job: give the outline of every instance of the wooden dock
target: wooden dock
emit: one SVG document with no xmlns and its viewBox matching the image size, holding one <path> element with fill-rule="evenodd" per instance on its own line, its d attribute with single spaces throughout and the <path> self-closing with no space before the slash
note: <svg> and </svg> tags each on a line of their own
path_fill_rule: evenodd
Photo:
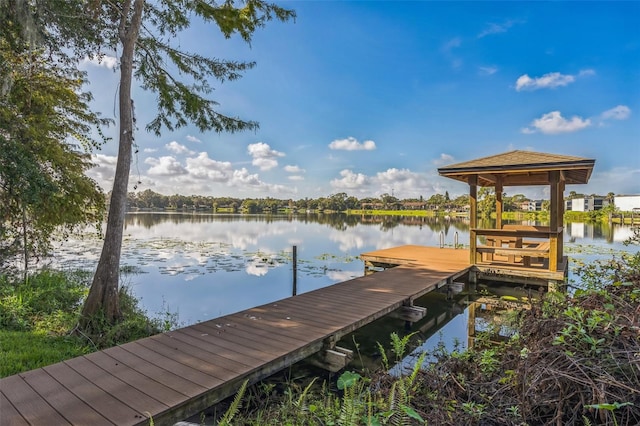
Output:
<svg viewBox="0 0 640 426">
<path fill-rule="evenodd" d="M 471 281 L 483 280 L 490 281 L 498 281 L 551 288 L 557 288 L 565 282 L 568 274 L 569 259 L 564 255 L 558 263 L 555 271 L 550 271 L 548 251 L 536 249 L 491 247 L 491 256 L 479 257 L 475 264 L 468 269 Z M 443 271 L 457 268 L 459 264 L 470 261 L 470 249 L 440 249 L 432 247 L 409 245 L 405 245 L 361 254 L 365 267 L 365 275 L 380 269 L 394 268 L 399 265 L 413 265 L 429 269 L 433 265 Z M 484 246 L 480 246 L 481 252 Z"/>
<path fill-rule="evenodd" d="M 448 283 L 467 272 L 470 268 L 468 251 L 411 246 L 362 254 L 365 261 L 373 259 L 400 266 L 243 311 L 23 373 L 0 379 L 0 425 L 147 425 L 151 416 L 156 425 L 171 424 L 189 417 L 235 393 L 244 381 L 256 382 L 313 354 L 333 351 L 336 342 L 345 335 L 387 314 L 411 305 L 416 298 Z"/>
</svg>

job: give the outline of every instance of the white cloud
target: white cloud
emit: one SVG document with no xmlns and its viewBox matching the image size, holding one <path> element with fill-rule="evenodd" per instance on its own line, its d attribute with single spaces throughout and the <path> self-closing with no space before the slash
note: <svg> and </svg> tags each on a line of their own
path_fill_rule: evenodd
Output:
<svg viewBox="0 0 640 426">
<path fill-rule="evenodd" d="M 401 169 L 391 168 L 383 172 L 378 172 L 373 180 L 376 187 L 380 188 L 380 193 L 392 193 L 401 198 L 416 197 L 427 192 L 434 192 L 433 185 L 429 183 L 428 179 L 425 175 L 410 171 L 409 169 Z"/>
<path fill-rule="evenodd" d="M 305 169 L 303 169 L 296 165 L 286 165 L 284 168 L 285 171 L 289 173 L 304 173 L 305 171 Z"/>
<path fill-rule="evenodd" d="M 201 143 L 201 140 L 196 137 L 191 135 L 187 135 L 186 138 L 187 141 L 192 142 Z"/>
<path fill-rule="evenodd" d="M 255 158 L 251 161 L 253 165 L 258 167 L 261 171 L 267 171 L 277 167 L 278 163 L 276 159 L 272 158 Z"/>
<path fill-rule="evenodd" d="M 288 176 L 288 179 L 292 181 L 303 181 L 305 179 L 304 176 L 298 175 L 292 175 Z"/>
<path fill-rule="evenodd" d="M 174 157 L 149 158 L 144 161 L 151 166 L 146 175 L 139 178 L 146 186 L 151 187 L 158 192 L 168 194 L 172 193 L 189 194 L 217 194 L 223 188 L 233 188 L 234 193 L 252 192 L 250 193 L 295 194 L 297 189 L 288 186 L 268 183 L 261 180 L 258 174 L 250 173 L 246 168 L 234 169 L 231 162 L 214 160 L 205 152 L 201 152 L 195 157 L 185 158 L 185 167 Z"/>
<path fill-rule="evenodd" d="M 454 54 L 454 50 L 462 45 L 462 40 L 459 36 L 449 40 L 443 44 L 441 48 L 441 52 L 450 63 L 452 68 L 457 70 L 463 66 L 463 60 Z"/>
<path fill-rule="evenodd" d="M 369 194 L 373 191 L 379 195 L 383 193 L 396 193 L 400 198 L 418 197 L 425 194 L 435 192 L 433 186 L 425 175 L 413 172 L 407 169 L 402 169 L 390 168 L 385 171 L 376 173 L 376 176 L 369 176 L 346 169 L 340 172 L 340 178 L 333 179 L 330 183 L 334 189 L 347 190 L 364 194 Z"/>
<path fill-rule="evenodd" d="M 531 127 L 522 129 L 522 133 L 529 134 L 534 133 L 538 131 L 545 134 L 553 134 L 568 133 L 578 131 L 590 126 L 592 124 L 590 119 L 584 119 L 575 115 L 569 119 L 564 118 L 559 111 L 552 111 L 533 121 L 530 125 Z"/>
<path fill-rule="evenodd" d="M 196 158 L 186 158 L 186 165 L 185 169 L 189 172 L 189 176 L 194 179 L 223 183 L 229 182 L 233 173 L 233 169 L 230 162 L 222 162 L 211 159 L 206 152 L 201 152 Z"/>
<path fill-rule="evenodd" d="M 261 192 L 265 192 L 281 194 L 292 194 L 296 192 L 296 190 L 283 185 L 271 184 L 266 183 L 260 180 L 258 174 L 250 174 L 246 168 L 243 168 L 238 170 L 234 170 L 231 181 L 229 182 L 230 186 L 238 187 L 242 189 L 248 189 L 257 190 Z"/>
<path fill-rule="evenodd" d="M 337 282 L 341 282 L 349 280 L 357 277 L 361 275 L 357 272 L 353 271 L 337 271 L 331 270 L 333 271 L 327 271 L 327 277 L 329 277 L 332 281 Z"/>
<path fill-rule="evenodd" d="M 340 172 L 341 178 L 331 180 L 330 185 L 335 188 L 340 189 L 362 189 L 370 185 L 370 178 L 363 174 L 359 173 L 355 173 L 351 170 L 345 169 Z"/>
<path fill-rule="evenodd" d="M 269 270 L 267 266 L 266 265 L 255 262 L 249 262 L 246 267 L 245 270 L 248 275 L 256 276 L 260 277 L 265 275 L 267 274 Z"/>
<path fill-rule="evenodd" d="M 194 152 L 190 150 L 185 146 L 175 141 L 173 141 L 165 145 L 165 147 L 167 150 L 176 154 L 186 154 L 191 155 L 195 154 Z"/>
<path fill-rule="evenodd" d="M 498 34 L 507 32 L 510 28 L 516 24 L 523 23 L 522 21 L 516 20 L 508 20 L 500 24 L 496 23 L 488 23 L 485 29 L 479 33 L 477 37 L 482 38 L 488 35 Z"/>
<path fill-rule="evenodd" d="M 449 40 L 443 44 L 442 49 L 442 50 L 446 52 L 450 52 L 453 48 L 456 48 L 461 46 L 462 41 L 460 37 L 456 37 L 450 40 Z"/>
<path fill-rule="evenodd" d="M 175 176 L 187 174 L 188 172 L 182 165 L 178 160 L 171 156 L 162 156 L 164 157 L 156 158 L 150 157 L 145 160 L 145 163 L 151 165 L 151 166 L 147 172 L 148 175 L 153 176 Z"/>
<path fill-rule="evenodd" d="M 616 194 L 638 194 L 638 183 L 640 180 L 640 167 L 613 167 L 612 169 L 606 170 L 598 170 L 592 177 L 586 187 L 580 187 L 580 192 L 601 194 L 605 194 L 615 188 Z"/>
<path fill-rule="evenodd" d="M 91 65 L 97 67 L 104 67 L 110 69 L 114 69 L 118 65 L 118 61 L 116 57 L 108 55 L 100 55 L 98 56 L 94 56 L 90 58 L 86 57 L 82 60 L 81 65 Z"/>
<path fill-rule="evenodd" d="M 495 74 L 498 70 L 498 67 L 494 66 L 485 66 L 487 67 L 480 66 L 479 69 L 479 74 L 482 75 L 491 75 Z"/>
<path fill-rule="evenodd" d="M 105 190 L 110 190 L 114 178 L 117 161 L 117 157 L 100 154 L 93 154 L 90 159 L 94 165 L 92 168 L 87 171 L 87 175 L 93 179 Z"/>
<path fill-rule="evenodd" d="M 564 75 L 556 72 L 543 75 L 542 77 L 532 78 L 525 74 L 519 77 L 516 82 L 516 91 L 527 90 L 534 90 L 544 88 L 553 88 L 567 85 L 575 81 L 575 77 L 571 75 Z"/>
<path fill-rule="evenodd" d="M 329 148 L 333 150 L 344 150 L 348 151 L 363 150 L 375 150 L 376 146 L 375 142 L 371 140 L 367 140 L 361 143 L 356 139 L 352 137 L 349 137 L 345 139 L 337 139 L 333 141 L 329 144 Z"/>
<path fill-rule="evenodd" d="M 248 145 L 247 152 L 253 157 L 252 164 L 264 171 L 275 168 L 278 164 L 277 158 L 286 156 L 284 153 L 274 150 L 267 144 L 262 142 L 252 144 Z"/>
<path fill-rule="evenodd" d="M 601 114 L 601 118 L 605 120 L 611 119 L 618 120 L 623 120 L 628 119 L 631 113 L 631 109 L 624 105 L 619 105 L 615 107 L 606 111 Z"/>
<path fill-rule="evenodd" d="M 442 153 L 441 153 L 439 158 L 433 160 L 433 164 L 437 166 L 447 165 L 448 164 L 452 164 L 454 161 L 454 157 L 448 154 Z"/>
<path fill-rule="evenodd" d="M 159 151 L 155 148 L 144 148 L 143 151 L 145 153 L 153 153 L 157 151 Z"/>
<path fill-rule="evenodd" d="M 565 86 L 571 83 L 575 82 L 576 78 L 595 74 L 595 70 L 587 69 L 586 70 L 582 70 L 576 75 L 562 74 L 558 72 L 554 72 L 545 74 L 540 77 L 531 78 L 527 73 L 519 77 L 516 82 L 516 91 L 529 90 L 534 90 L 546 88 L 555 88 Z"/>
</svg>

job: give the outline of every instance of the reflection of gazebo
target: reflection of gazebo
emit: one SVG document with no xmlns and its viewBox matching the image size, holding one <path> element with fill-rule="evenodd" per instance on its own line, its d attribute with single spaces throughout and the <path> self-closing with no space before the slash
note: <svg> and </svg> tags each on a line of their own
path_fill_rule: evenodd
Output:
<svg viewBox="0 0 640 426">
<path fill-rule="evenodd" d="M 557 282 L 563 280 L 567 271 L 566 259 L 563 255 L 563 219 L 564 209 L 563 194 L 566 184 L 586 184 L 591 176 L 595 160 L 570 156 L 524 151 L 513 151 L 505 153 L 447 166 L 437 169 L 440 175 L 468 183 L 470 188 L 470 263 L 476 266 L 477 271 L 487 278 L 504 279 L 516 275 Z M 550 189 L 550 210 L 549 227 L 502 225 L 502 200 L 503 188 L 507 186 L 532 186 L 535 185 L 548 185 Z M 495 187 L 496 201 L 496 225 L 494 229 L 479 229 L 477 219 L 477 186 Z M 479 236 L 484 244 L 478 244 Z"/>
</svg>

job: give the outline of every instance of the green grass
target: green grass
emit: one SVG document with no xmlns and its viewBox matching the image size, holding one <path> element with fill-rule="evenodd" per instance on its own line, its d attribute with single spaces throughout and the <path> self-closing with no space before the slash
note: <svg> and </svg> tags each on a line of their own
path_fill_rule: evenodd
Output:
<svg viewBox="0 0 640 426">
<path fill-rule="evenodd" d="M 0 378 L 48 365 L 91 352 L 92 348 L 88 346 L 86 340 L 73 336 L 52 336 L 45 332 L 21 331 L 12 331 L 0 330 Z"/>
<path fill-rule="evenodd" d="M 88 272 L 67 272 L 42 270 L 29 276 L 26 281 L 16 277 L 0 275 L 0 378 L 58 362 L 94 351 L 152 335 L 177 327 L 177 315 L 166 310 L 159 318 L 151 318 L 138 305 L 138 300 L 134 297 L 126 286 L 121 286 L 119 298 L 123 316 L 122 321 L 114 326 L 98 320 L 93 335 L 74 333 L 78 322 L 82 303 L 88 291 L 91 277 Z"/>
</svg>

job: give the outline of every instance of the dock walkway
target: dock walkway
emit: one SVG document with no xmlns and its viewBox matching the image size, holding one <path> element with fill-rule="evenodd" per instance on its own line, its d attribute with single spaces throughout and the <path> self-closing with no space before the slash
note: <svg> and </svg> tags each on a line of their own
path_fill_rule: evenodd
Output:
<svg viewBox="0 0 640 426">
<path fill-rule="evenodd" d="M 470 268 L 468 251 L 411 246 L 403 246 L 401 253 L 390 249 L 364 254 L 362 258 L 387 256 L 401 266 L 186 327 L 12 376 L 0 379 L 0 425 L 148 425 L 150 416 L 156 425 L 171 424 L 189 417 L 233 394 L 245 380 L 256 382 L 323 349 L 329 349 L 343 336 L 403 306 L 411 305 L 414 299 L 466 273 Z"/>
</svg>

